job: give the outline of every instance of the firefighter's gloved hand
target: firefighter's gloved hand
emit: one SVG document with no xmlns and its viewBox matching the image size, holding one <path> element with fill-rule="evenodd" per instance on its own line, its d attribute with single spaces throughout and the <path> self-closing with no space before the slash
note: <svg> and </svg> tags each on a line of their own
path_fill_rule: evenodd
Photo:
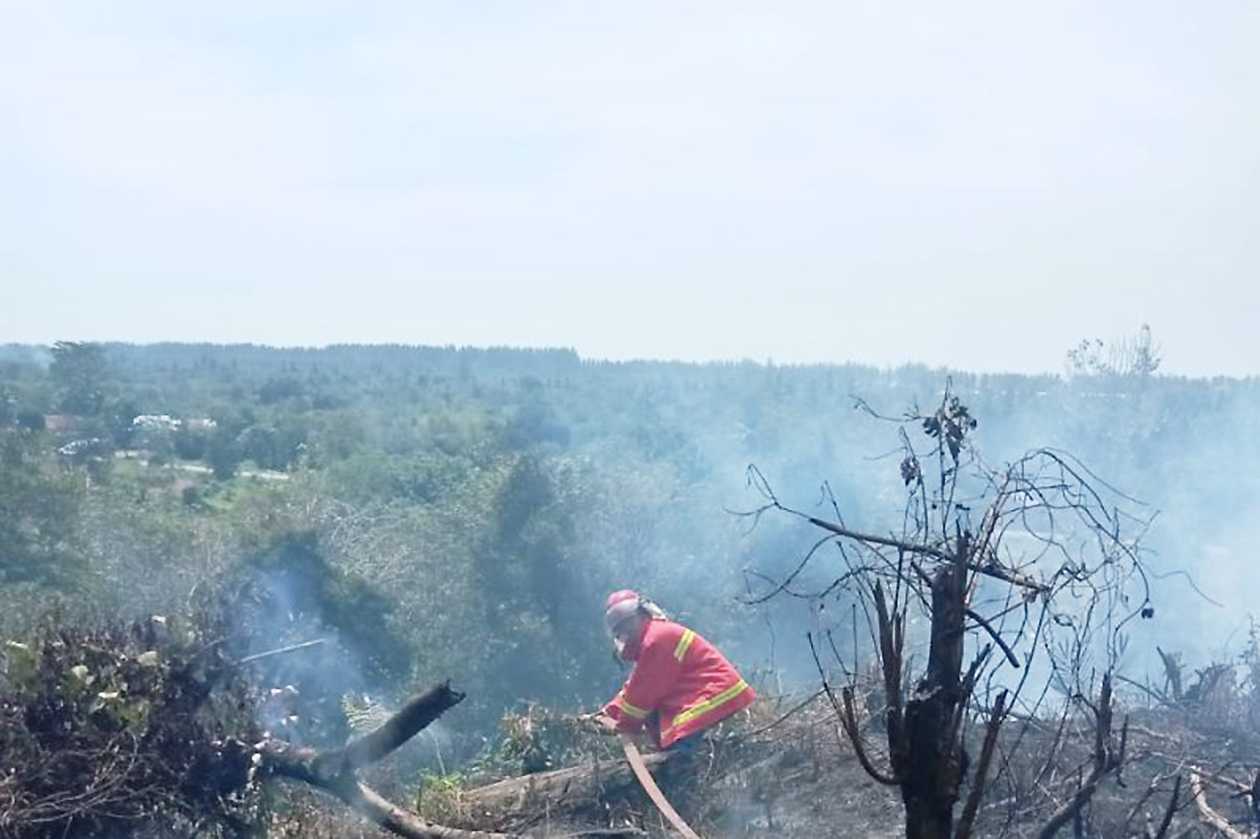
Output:
<svg viewBox="0 0 1260 839">
<path fill-rule="evenodd" d="M 616 733 L 616 722 L 606 715 L 602 713 L 597 712 L 592 714 L 580 715 L 578 718 L 579 722 L 585 727 L 598 733 L 611 735 Z"/>
</svg>

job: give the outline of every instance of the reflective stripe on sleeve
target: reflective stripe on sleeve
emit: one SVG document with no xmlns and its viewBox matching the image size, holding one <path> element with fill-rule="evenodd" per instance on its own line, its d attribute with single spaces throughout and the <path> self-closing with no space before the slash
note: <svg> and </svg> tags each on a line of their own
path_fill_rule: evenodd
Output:
<svg viewBox="0 0 1260 839">
<path fill-rule="evenodd" d="M 733 700 L 750 687 L 741 679 L 738 683 L 710 698 L 687 708 L 674 717 L 671 728 L 676 728 L 721 706 Z"/>
<path fill-rule="evenodd" d="M 674 651 L 674 658 L 681 663 L 685 655 L 695 638 L 695 632 L 690 629 L 686 629 L 681 636 Z"/>
<path fill-rule="evenodd" d="M 629 702 L 623 694 L 618 694 L 617 703 L 624 713 L 633 718 L 639 720 L 646 719 L 650 711 L 636 706 Z"/>
</svg>

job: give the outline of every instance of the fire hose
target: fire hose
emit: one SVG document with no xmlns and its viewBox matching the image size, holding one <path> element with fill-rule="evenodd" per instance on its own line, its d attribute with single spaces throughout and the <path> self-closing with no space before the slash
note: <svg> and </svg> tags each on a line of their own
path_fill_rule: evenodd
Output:
<svg viewBox="0 0 1260 839">
<path fill-rule="evenodd" d="M 680 816 L 664 795 L 645 765 L 641 754 L 630 736 L 621 732 L 619 736 L 625 756 L 641 786 L 657 808 L 676 830 L 686 839 L 701 839 Z"/>
</svg>

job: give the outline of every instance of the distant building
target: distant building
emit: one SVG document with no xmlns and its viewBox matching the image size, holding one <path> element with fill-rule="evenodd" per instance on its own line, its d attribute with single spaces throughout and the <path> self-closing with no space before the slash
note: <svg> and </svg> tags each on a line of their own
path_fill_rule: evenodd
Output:
<svg viewBox="0 0 1260 839">
<path fill-rule="evenodd" d="M 107 441 L 100 438 L 95 437 L 91 438 L 81 439 L 72 441 L 58 448 L 57 452 L 61 457 L 74 462 L 82 462 L 90 458 L 102 458 L 110 456 L 110 447 Z"/>
<path fill-rule="evenodd" d="M 150 431 L 175 431 L 181 426 L 181 421 L 165 414 L 159 415 L 145 414 L 133 417 L 132 424 L 137 430 Z"/>
<path fill-rule="evenodd" d="M 177 431 L 182 427 L 192 431 L 211 431 L 217 427 L 217 422 L 211 418 L 193 418 L 182 420 L 166 414 L 144 414 L 133 417 L 132 426 L 139 431 Z"/>
</svg>

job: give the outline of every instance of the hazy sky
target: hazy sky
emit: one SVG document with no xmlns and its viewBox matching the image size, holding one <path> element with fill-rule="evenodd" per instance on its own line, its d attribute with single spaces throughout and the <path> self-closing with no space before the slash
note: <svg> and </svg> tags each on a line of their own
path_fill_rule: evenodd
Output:
<svg viewBox="0 0 1260 839">
<path fill-rule="evenodd" d="M 1062 2 L 514 2 L 0 2 L 0 341 L 175 339 L 310 344 L 348 341 L 572 346 L 585 356 L 897 363 L 908 360 L 980 370 L 1061 370 L 1065 349 L 1083 337 L 1120 338 L 1150 321 L 1171 373 L 1260 374 L 1260 4 L 1254 0 Z"/>
</svg>

